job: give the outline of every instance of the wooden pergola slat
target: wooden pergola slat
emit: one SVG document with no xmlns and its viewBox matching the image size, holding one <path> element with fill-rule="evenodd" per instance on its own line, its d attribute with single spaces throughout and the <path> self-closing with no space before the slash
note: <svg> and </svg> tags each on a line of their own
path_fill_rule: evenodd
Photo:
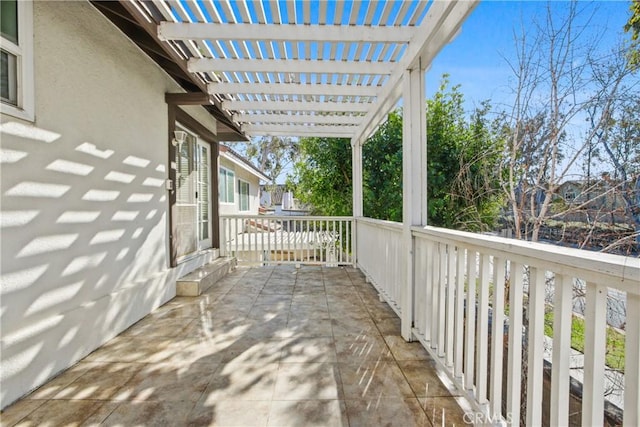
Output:
<svg viewBox="0 0 640 427">
<path fill-rule="evenodd" d="M 477 0 L 452 2 L 395 1 L 349 1 L 251 0 L 234 2 L 215 0 L 133 0 L 128 3 L 143 15 L 136 18 L 154 25 L 157 40 L 169 46 L 186 64 L 187 71 L 225 113 L 236 120 L 235 124 L 256 134 L 260 125 L 279 126 L 278 134 L 293 132 L 287 136 L 307 135 L 313 130 L 323 131 L 323 136 L 331 123 L 332 135 L 348 135 L 352 140 L 364 141 L 396 105 L 402 94 L 402 80 L 406 71 L 418 67 L 424 70 L 442 48 L 459 30 L 461 24 L 477 4 Z M 347 118 L 341 117 L 330 123 L 334 114 L 357 114 Z M 322 116 L 299 113 L 322 112 Z"/>
</svg>

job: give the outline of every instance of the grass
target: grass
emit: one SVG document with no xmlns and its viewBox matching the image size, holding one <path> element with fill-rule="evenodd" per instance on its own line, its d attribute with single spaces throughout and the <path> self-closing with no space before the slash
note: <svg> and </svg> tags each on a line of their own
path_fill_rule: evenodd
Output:
<svg viewBox="0 0 640 427">
<path fill-rule="evenodd" d="M 625 346 L 625 335 L 612 328 L 607 325 L 606 336 L 606 345 L 605 364 L 610 368 L 624 372 L 625 362 L 625 356 L 624 352 Z M 585 321 L 580 317 L 573 315 L 571 333 L 571 347 L 574 349 L 584 353 L 584 339 Z M 551 311 L 545 313 L 545 335 L 553 338 L 553 312 Z"/>
</svg>

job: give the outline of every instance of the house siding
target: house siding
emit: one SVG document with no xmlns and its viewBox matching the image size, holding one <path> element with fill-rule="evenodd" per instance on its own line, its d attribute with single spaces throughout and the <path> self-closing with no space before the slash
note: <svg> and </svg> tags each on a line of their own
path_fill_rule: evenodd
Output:
<svg viewBox="0 0 640 427">
<path fill-rule="evenodd" d="M 254 175 L 223 157 L 220 157 L 219 166 L 232 171 L 235 173 L 234 192 L 234 203 L 220 203 L 220 215 L 236 215 L 240 214 L 245 215 L 257 215 L 260 202 L 259 197 L 259 179 Z M 240 211 L 239 193 L 238 182 L 239 179 L 249 183 L 249 211 Z"/>
<path fill-rule="evenodd" d="M 0 317 L 2 336 L 0 340 L 2 367 L 0 376 L 2 408 L 76 362 L 174 296 L 176 278 L 207 261 L 206 255 L 174 269 L 169 268 L 168 193 L 164 185 L 168 174 L 168 111 L 164 99 L 165 92 L 180 91 L 179 86 L 87 2 L 34 2 L 35 123 L 24 122 L 9 116 L 2 116 L 2 166 L 0 170 L 2 202 Z"/>
</svg>

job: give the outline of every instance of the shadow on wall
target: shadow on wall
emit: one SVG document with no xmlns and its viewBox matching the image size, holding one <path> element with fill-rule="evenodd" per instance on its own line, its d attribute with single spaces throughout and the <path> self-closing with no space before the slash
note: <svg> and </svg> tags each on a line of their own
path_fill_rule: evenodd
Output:
<svg viewBox="0 0 640 427">
<path fill-rule="evenodd" d="M 166 166 L 141 157 L 109 149 L 107 143 L 97 144 L 14 122 L 0 124 L 3 145 L 0 150 L 2 203 L 0 207 L 1 251 L 0 323 L 2 330 L 2 407 L 19 397 L 11 394 L 11 386 L 27 391 L 90 352 L 97 346 L 146 314 L 146 308 L 168 300 L 164 276 L 157 274 L 167 270 L 166 249 L 166 192 L 164 188 Z M 149 141 L 131 141 L 131 148 L 144 143 Z M 140 282 L 146 282 L 144 292 L 140 291 Z M 158 279 L 149 281 L 154 274 Z"/>
</svg>

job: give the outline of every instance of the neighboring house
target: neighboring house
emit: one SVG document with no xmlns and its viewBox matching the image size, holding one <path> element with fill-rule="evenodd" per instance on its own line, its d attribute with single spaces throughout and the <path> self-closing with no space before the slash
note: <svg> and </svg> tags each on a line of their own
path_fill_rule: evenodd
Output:
<svg viewBox="0 0 640 427">
<path fill-rule="evenodd" d="M 219 191 L 220 215 L 258 215 L 260 204 L 260 192 L 261 190 L 260 181 L 268 182 L 271 179 L 254 166 L 246 159 L 226 145 L 219 145 Z"/>
<path fill-rule="evenodd" d="M 301 216 L 308 215 L 311 210 L 308 206 L 303 205 L 299 200 L 293 197 L 293 192 L 287 190 L 286 185 L 277 184 L 275 185 L 265 185 L 261 186 L 261 196 L 260 201 L 261 205 L 277 216 Z"/>
<path fill-rule="evenodd" d="M 219 245 L 218 214 L 218 141 L 246 140 L 203 90 L 204 84 L 187 72 L 184 63 L 173 59 L 167 47 L 150 35 L 150 29 L 132 19 L 134 4 L 114 2 L 35 2 L 2 0 L 2 81 L 0 173 L 2 234 L 0 303 L 1 339 L 0 404 L 2 408 L 70 366 L 176 295 L 176 279 L 216 257 Z M 230 161 L 237 174 L 233 187 L 238 179 L 250 180 L 248 210 L 257 208 L 257 174 Z M 174 130 L 184 131 L 183 138 L 174 140 Z M 230 159 L 223 148 L 223 165 Z"/>
<path fill-rule="evenodd" d="M 562 183 L 558 189 L 558 194 L 568 205 L 580 205 L 587 209 L 599 209 L 608 211 L 612 211 L 626 206 L 618 188 L 613 188 L 618 184 L 609 179 L 593 180 L 589 181 L 583 180 L 569 180 Z"/>
</svg>

